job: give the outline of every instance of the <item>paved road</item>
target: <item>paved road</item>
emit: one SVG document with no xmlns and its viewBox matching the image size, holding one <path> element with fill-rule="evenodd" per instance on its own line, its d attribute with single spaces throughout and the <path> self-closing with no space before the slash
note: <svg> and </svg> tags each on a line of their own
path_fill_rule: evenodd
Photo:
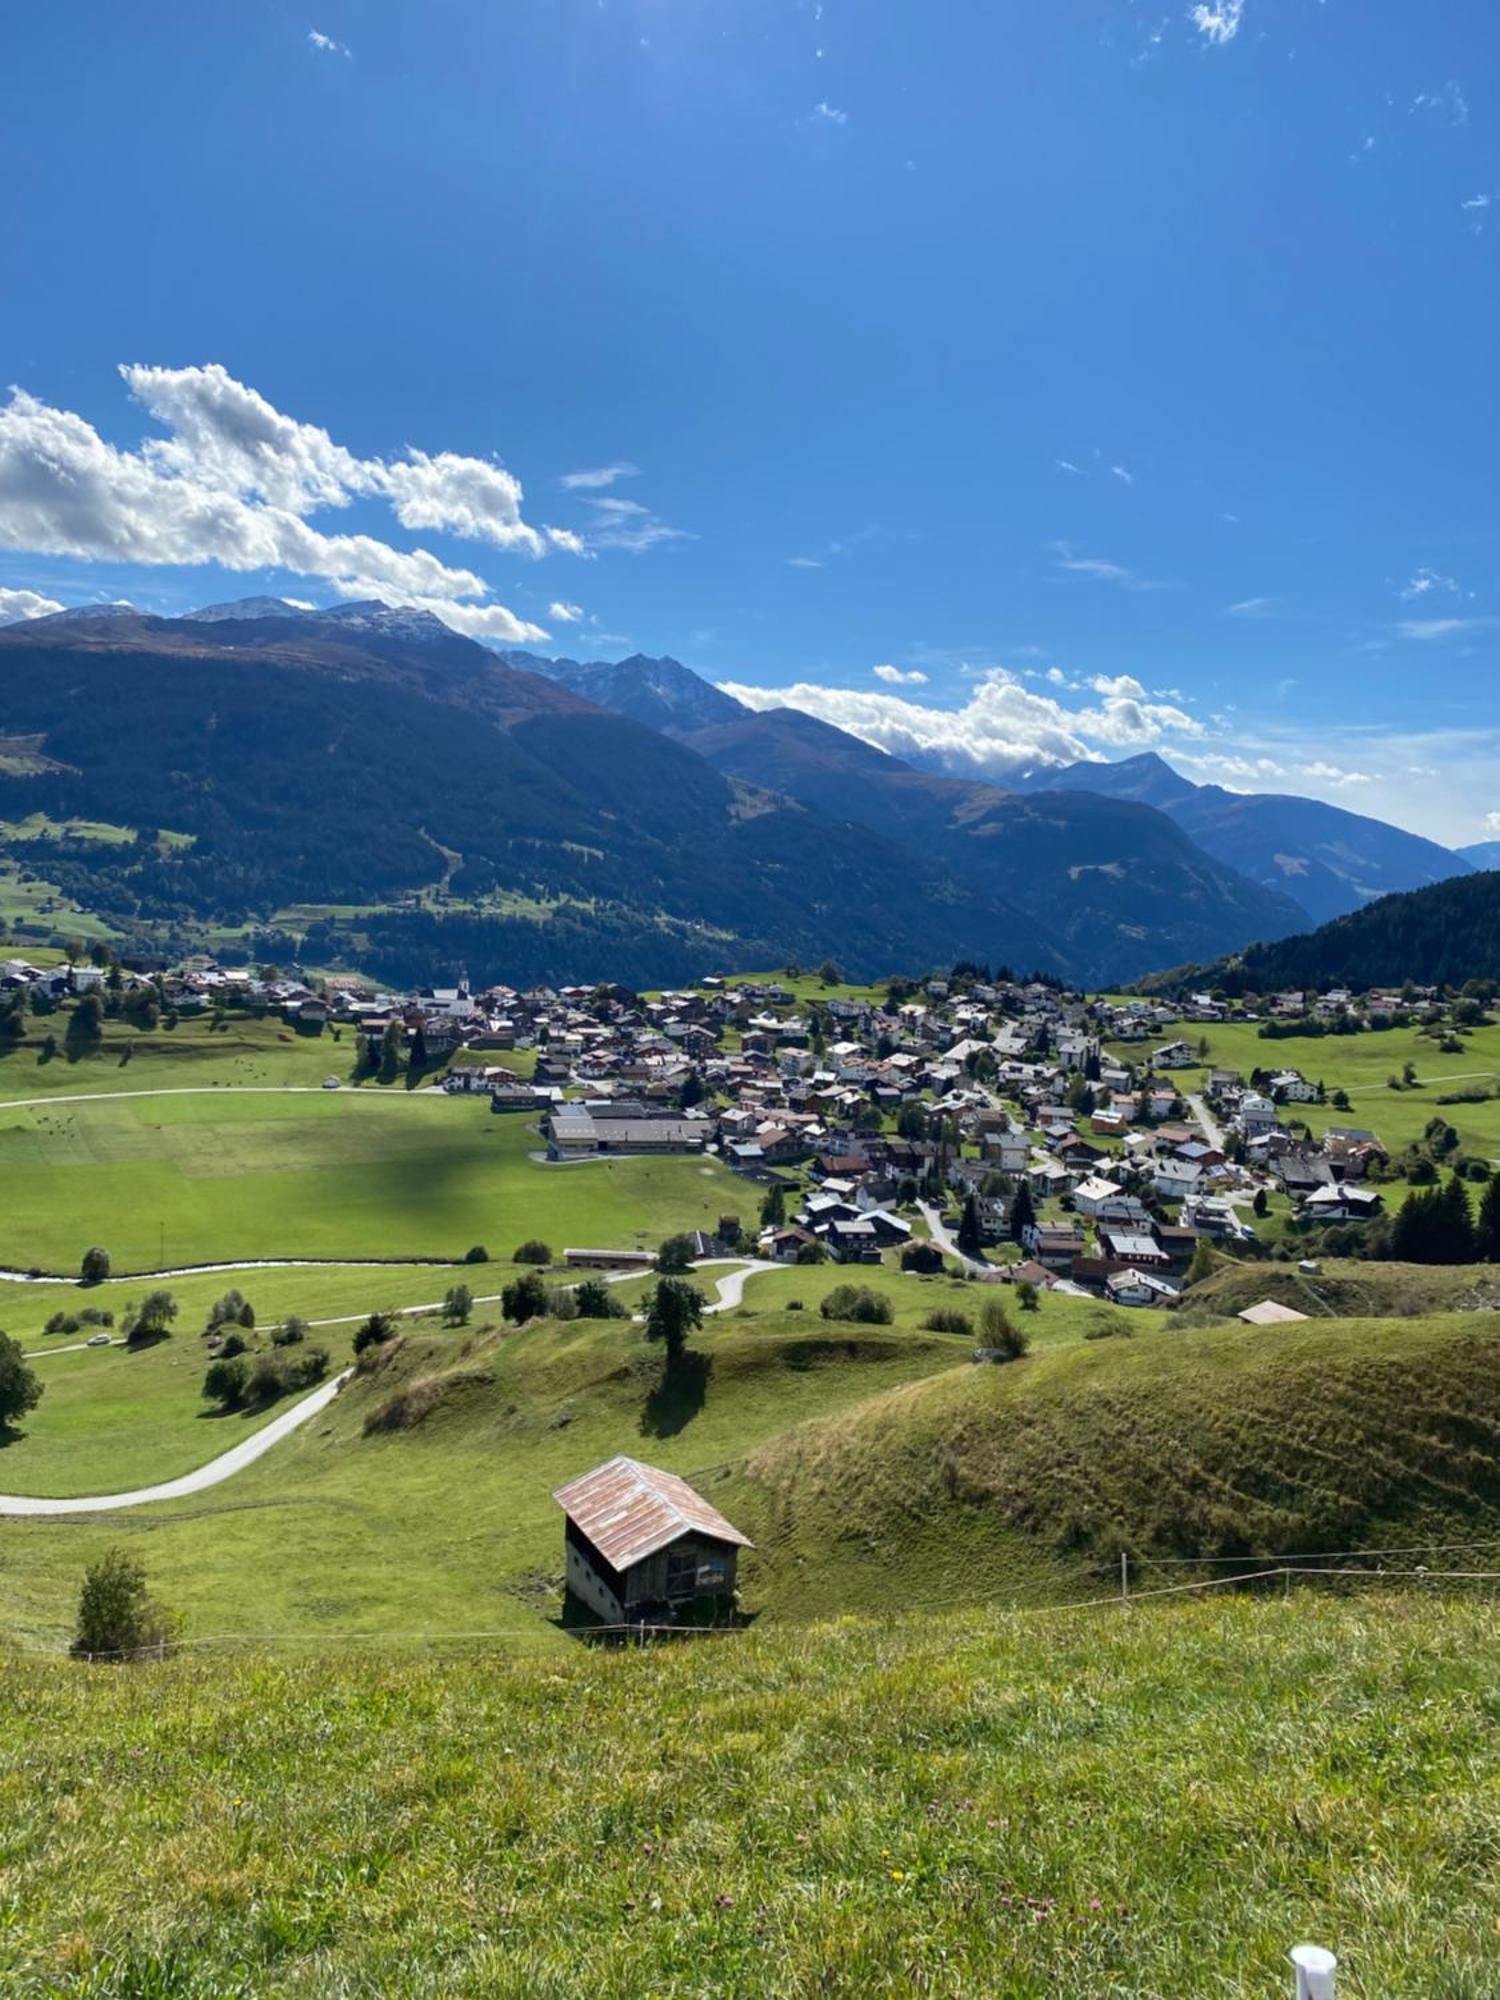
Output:
<svg viewBox="0 0 1500 2000">
<path fill-rule="evenodd" d="M 183 1497 L 217 1485 L 257 1461 L 283 1439 L 327 1407 L 351 1372 L 348 1368 L 236 1446 L 193 1471 L 178 1478 L 129 1492 L 114 1495 L 53 1498 L 0 1495 L 0 1516 L 54 1516 L 107 1512 Z M 759 1273 L 780 1268 L 773 1263 L 757 1259 L 711 1261 L 733 1263 L 734 1267 L 714 1281 L 718 1301 L 706 1307 L 709 1312 L 720 1312 L 740 1305 L 746 1280 Z M 642 1275 L 638 1270 L 604 1273 L 607 1282 L 618 1283 Z M 441 1301 L 428 1306 L 411 1306 L 400 1310 L 406 1316 L 441 1308 Z M 311 1324 L 330 1325 L 345 1322 L 325 1319 Z M 706 1264 L 692 1267 L 707 1276 Z M 366 1315 L 354 1314 L 346 1318 L 357 1319 Z M 59 1348 L 42 1352 L 71 1351 Z"/>
<path fill-rule="evenodd" d="M 1222 1152 L 1225 1147 L 1224 1135 L 1208 1109 L 1205 1099 L 1200 1095 L 1188 1095 L 1186 1101 L 1202 1132 L 1207 1143 L 1211 1148 Z"/>
<path fill-rule="evenodd" d="M 943 1222 L 940 1212 L 929 1204 L 921 1201 L 919 1208 L 929 1227 L 933 1240 L 942 1251 L 954 1257 L 971 1276 L 996 1281 L 1001 1276 L 998 1267 L 970 1257 L 959 1248 L 956 1240 Z"/>
<path fill-rule="evenodd" d="M 339 1094 L 320 1085 L 300 1086 L 290 1085 L 258 1086 L 226 1085 L 172 1086 L 131 1090 L 82 1092 L 15 1099 L 0 1098 L 0 1109 L 45 1107 L 52 1105 L 183 1095 L 224 1096 L 230 1094 L 308 1094 L 333 1096 Z M 340 1091 L 347 1096 L 384 1102 L 398 1101 L 430 1095 L 450 1095 L 437 1085 L 420 1086 L 414 1090 L 363 1090 L 356 1086 L 340 1085 Z"/>
</svg>

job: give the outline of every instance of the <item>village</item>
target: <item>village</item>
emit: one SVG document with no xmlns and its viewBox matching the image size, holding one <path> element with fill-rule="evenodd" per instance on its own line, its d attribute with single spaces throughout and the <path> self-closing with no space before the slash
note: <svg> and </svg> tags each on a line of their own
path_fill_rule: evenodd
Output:
<svg viewBox="0 0 1500 2000">
<path fill-rule="evenodd" d="M 974 972 L 823 993 L 805 979 L 707 977 L 691 988 L 642 996 L 620 986 L 428 988 L 398 996 L 344 974 L 306 981 L 277 971 L 189 962 L 169 972 L 76 962 L 41 971 L 16 958 L 0 965 L 0 985 L 64 998 L 124 986 L 166 1012 L 273 1011 L 302 1035 L 336 1037 L 355 1052 L 356 1074 L 407 1072 L 425 1088 L 487 1097 L 493 1112 L 535 1129 L 537 1159 L 558 1165 L 631 1155 L 707 1153 L 764 1188 L 758 1256 L 779 1263 L 897 1264 L 920 1271 L 947 1257 L 964 1275 L 1096 1296 L 1123 1307 L 1175 1304 L 1201 1242 L 1258 1255 L 1272 1205 L 1288 1242 L 1332 1228 L 1356 1233 L 1386 1210 L 1377 1179 L 1387 1160 L 1377 1133 L 1351 1120 L 1312 1134 L 1303 1118 L 1325 1093 L 1299 1069 L 1276 1060 L 1276 1040 L 1251 1075 L 1207 1064 L 1206 1026 L 1255 1022 L 1274 1038 L 1282 1022 L 1436 1005 L 1433 994 L 1279 994 L 1257 1013 L 1201 994 L 1180 1001 L 1086 997 L 1047 983 L 987 979 Z M 570 1263 L 618 1262 L 606 1247 L 570 1245 Z M 747 1245 L 703 1236 L 700 1251 Z"/>
</svg>

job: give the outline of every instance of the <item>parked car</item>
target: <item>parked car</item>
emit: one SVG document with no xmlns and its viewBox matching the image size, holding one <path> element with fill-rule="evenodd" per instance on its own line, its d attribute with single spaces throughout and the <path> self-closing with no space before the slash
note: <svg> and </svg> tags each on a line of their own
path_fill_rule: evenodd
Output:
<svg viewBox="0 0 1500 2000">
<path fill-rule="evenodd" d="M 322 1087 L 326 1090 L 335 1090 L 341 1087 L 340 1079 L 336 1076 L 331 1075 L 324 1078 Z"/>
<path fill-rule="evenodd" d="M 88 1348 L 112 1344 L 112 1337 L 108 1333 L 101 1331 L 89 1337 L 85 1344 Z"/>
</svg>

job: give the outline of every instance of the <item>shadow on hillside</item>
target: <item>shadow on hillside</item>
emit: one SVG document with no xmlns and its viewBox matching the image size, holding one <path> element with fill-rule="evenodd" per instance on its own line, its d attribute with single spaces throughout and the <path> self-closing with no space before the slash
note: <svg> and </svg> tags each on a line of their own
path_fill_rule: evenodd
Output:
<svg viewBox="0 0 1500 2000">
<path fill-rule="evenodd" d="M 708 1355 L 688 1348 L 674 1367 L 664 1370 L 659 1381 L 647 1395 L 640 1418 L 640 1433 L 647 1436 L 669 1437 L 680 1433 L 704 1407 L 712 1361 Z"/>
</svg>

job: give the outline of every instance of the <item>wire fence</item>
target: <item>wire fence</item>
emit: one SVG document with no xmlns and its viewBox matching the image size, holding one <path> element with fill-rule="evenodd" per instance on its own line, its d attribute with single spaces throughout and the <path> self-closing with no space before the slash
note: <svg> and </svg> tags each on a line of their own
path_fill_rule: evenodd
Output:
<svg viewBox="0 0 1500 2000">
<path fill-rule="evenodd" d="M 1196 1598 L 1215 1592 L 1293 1595 L 1293 1586 L 1320 1582 L 1400 1588 L 1500 1583 L 1500 1567 L 1435 1567 L 1423 1562 L 1396 1568 L 1390 1560 L 1437 1554 L 1447 1556 L 1500 1550 L 1500 1536 L 1474 1542 L 1412 1545 L 1382 1549 L 1304 1552 L 1285 1556 L 1124 1558 L 1118 1567 L 1100 1564 L 1097 1572 L 1119 1577 L 1112 1589 L 1049 1604 L 1004 1604 L 977 1600 L 972 1593 L 947 1599 L 926 1598 L 910 1607 L 915 1614 L 947 1610 L 987 1611 L 997 1618 L 1034 1621 L 1108 1610 L 1123 1611 L 1164 1600 Z M 170 1653 L 230 1649 L 314 1653 L 331 1646 L 408 1647 L 435 1653 L 481 1645 L 517 1658 L 542 1657 L 548 1651 L 540 1631 L 533 1639 L 511 1627 L 433 1632 L 403 1628 L 324 1632 L 234 1632 L 183 1635 L 137 1648 L 73 1655 L 88 1662 L 161 1658 Z M 731 1619 L 708 1625 L 638 1622 L 562 1627 L 563 1635 L 592 1643 L 635 1646 L 737 1636 L 750 1629 L 750 1621 Z M 1228 1573 L 1172 1583 L 1143 1583 L 1142 1570 L 1232 1565 Z M 37 1648 L 34 1657 L 57 1657 Z"/>
</svg>

